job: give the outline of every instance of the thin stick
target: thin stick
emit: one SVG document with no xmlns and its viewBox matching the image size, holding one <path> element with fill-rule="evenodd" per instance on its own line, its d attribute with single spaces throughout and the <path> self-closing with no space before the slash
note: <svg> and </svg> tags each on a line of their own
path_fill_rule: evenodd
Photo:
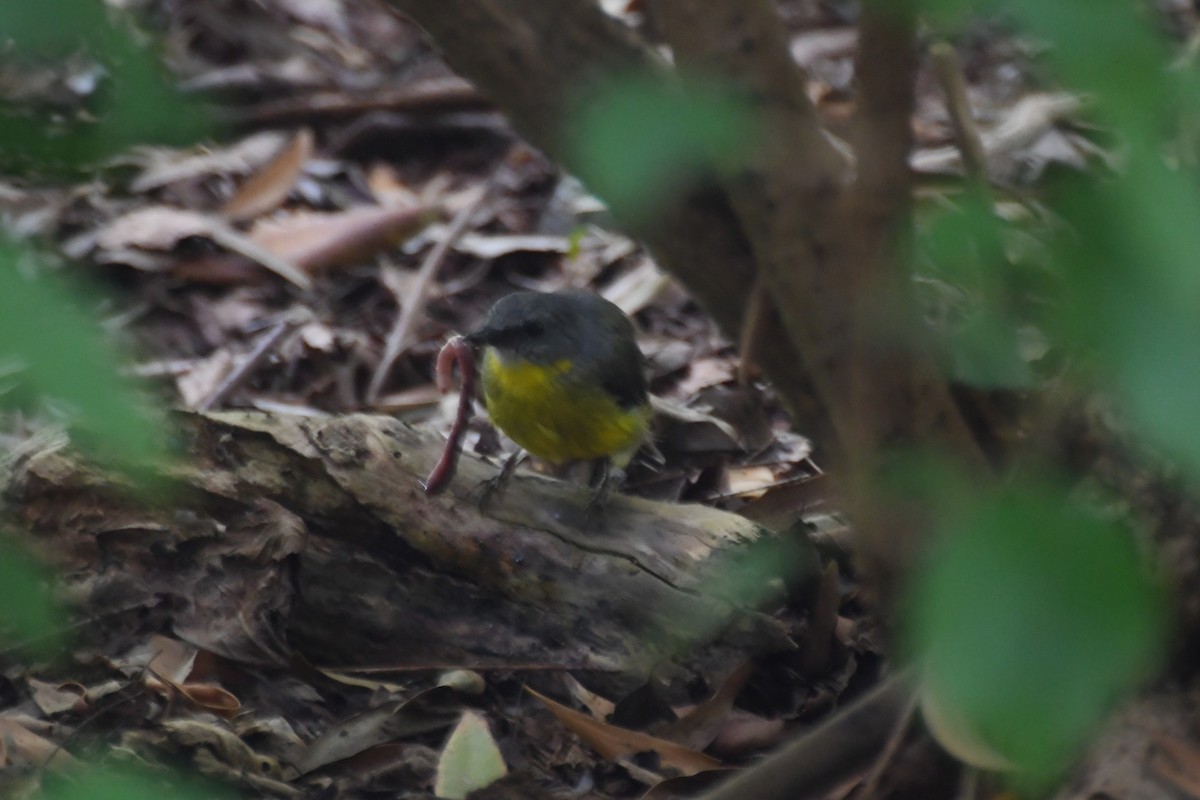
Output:
<svg viewBox="0 0 1200 800">
<path fill-rule="evenodd" d="M 900 717 L 896 722 L 888 741 L 885 747 L 872 767 L 857 796 L 863 800 L 870 800 L 877 796 L 879 783 L 888 766 L 892 763 L 910 727 L 914 717 L 917 705 L 917 696 L 915 691 L 908 700 Z"/>
<path fill-rule="evenodd" d="M 199 411 L 207 411 L 226 399 L 233 391 L 240 387 L 274 349 L 283 338 L 294 330 L 299 322 L 293 318 L 288 318 L 279 323 L 258 341 L 254 350 L 243 361 L 227 374 L 219 386 L 199 404 Z"/>
<path fill-rule="evenodd" d="M 836 713 L 819 725 L 747 769 L 736 773 L 714 789 L 700 796 L 699 800 L 793 800 L 798 797 L 818 796 L 865 768 L 877 753 L 888 744 L 888 734 L 902 715 L 912 696 L 911 677 L 905 672 L 887 678 L 869 693 Z"/>
<path fill-rule="evenodd" d="M 986 181 L 986 153 L 978 129 L 975 124 L 965 87 L 965 79 L 955 49 L 947 42 L 939 42 L 931 46 L 930 51 L 939 83 L 946 98 L 947 108 L 961 155 L 964 169 L 968 177 L 981 181 Z"/>
<path fill-rule="evenodd" d="M 739 338 L 738 349 L 737 382 L 740 387 L 749 385 L 756 366 L 755 362 L 768 330 L 768 319 L 772 309 L 767 290 L 760 275 L 756 280 L 746 307 Z"/>
<path fill-rule="evenodd" d="M 429 251 L 419 269 L 411 291 L 405 297 L 400 298 L 401 310 L 398 318 L 388 337 L 383 355 L 373 375 L 366 392 L 365 402 L 369 406 L 375 404 L 396 360 L 412 343 L 412 334 L 419 310 L 424 307 L 432 279 L 456 240 L 464 233 L 471 219 L 489 195 L 495 182 L 494 177 L 477 190 L 476 196 L 471 199 L 447 226 L 441 238 Z"/>
<path fill-rule="evenodd" d="M 312 289 L 312 279 L 289 261 L 273 253 L 268 249 L 258 244 L 223 220 L 214 216 L 210 219 L 211 227 L 208 232 L 216 243 L 233 251 L 255 262 L 306 291 Z"/>
</svg>

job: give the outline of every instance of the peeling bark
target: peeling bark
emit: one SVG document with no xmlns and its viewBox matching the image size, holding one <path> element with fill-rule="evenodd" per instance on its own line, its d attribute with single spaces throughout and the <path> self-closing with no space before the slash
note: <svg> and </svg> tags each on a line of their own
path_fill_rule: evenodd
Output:
<svg viewBox="0 0 1200 800">
<path fill-rule="evenodd" d="M 424 496 L 420 480 L 439 456 L 441 438 L 385 417 L 358 415 L 326 420 L 231 412 L 183 417 L 192 459 L 170 471 L 174 484 L 157 510 L 130 496 L 127 489 L 58 452 L 41 452 L 24 459 L 4 482 L 9 510 L 62 567 L 90 565 L 89 584 L 75 587 L 88 613 L 104 613 L 113 598 L 172 596 L 172 626 L 192 642 L 249 663 L 283 663 L 294 650 L 313 663 L 437 668 L 450 666 L 589 669 L 642 677 L 665 663 L 699 658 L 719 671 L 753 654 L 795 647 L 778 624 L 752 607 L 772 576 L 795 580 L 816 570 L 807 542 L 785 542 L 738 516 L 703 507 L 616 496 L 594 531 L 579 528 L 589 494 L 583 487 L 523 474 L 482 514 L 469 494 L 497 468 L 467 455 L 450 490 L 434 499 Z M 746 559 L 773 567 L 744 586 Z"/>
</svg>

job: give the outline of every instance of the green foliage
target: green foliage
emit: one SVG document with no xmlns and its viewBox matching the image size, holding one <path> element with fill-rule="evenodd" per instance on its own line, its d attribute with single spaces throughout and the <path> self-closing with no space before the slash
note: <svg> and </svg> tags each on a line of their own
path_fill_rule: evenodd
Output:
<svg viewBox="0 0 1200 800">
<path fill-rule="evenodd" d="M 1022 352 L 1020 330 L 1023 318 L 1019 304 L 1019 280 L 1010 267 L 1002 238 L 1003 232 L 989 201 L 980 192 L 969 192 L 956 207 L 938 212 L 920 221 L 916 255 L 924 284 L 925 302 L 943 337 L 943 345 L 950 355 L 953 378 L 968 384 L 988 388 L 1030 388 L 1035 382 L 1035 374 Z"/>
<path fill-rule="evenodd" d="M 755 146 L 756 133 L 749 110 L 742 99 L 718 84 L 698 80 L 670 82 L 663 77 L 630 75 L 611 81 L 604 90 L 580 100 L 578 109 L 568 117 L 570 128 L 566 133 L 580 167 L 580 176 L 620 216 L 628 219 L 649 213 L 661 213 L 663 205 L 701 177 L 709 175 L 736 154 Z"/>
<path fill-rule="evenodd" d="M 52 575 L 0 531 L 0 640 L 21 644 L 30 644 L 35 651 L 52 652 L 58 642 L 51 634 L 64 626 L 61 614 L 51 597 Z"/>
<path fill-rule="evenodd" d="M 77 307 L 77 298 L 55 283 L 50 275 L 32 263 L 37 256 L 26 248 L 0 239 L 0 351 L 5 361 L 16 365 L 23 388 L 67 406 L 87 439 L 100 447 L 102 453 L 114 456 L 127 465 L 136 465 L 160 454 L 161 430 L 147 404 L 118 373 L 118 358 L 94 318 Z M 0 395 L 0 404 L 10 399 L 12 395 Z"/>
<path fill-rule="evenodd" d="M 195 780 L 181 781 L 178 776 L 166 770 L 150 771 L 129 766 L 109 765 L 102 767 L 90 767 L 85 774 L 69 774 L 47 786 L 44 795 L 47 800 L 148 800 L 152 798 L 169 798 L 173 800 L 219 800 L 232 794 L 214 785 L 207 785 Z"/>
<path fill-rule="evenodd" d="M 1022 781 L 1037 782 L 1054 777 L 1066 766 L 1114 700 L 1160 658 L 1165 627 L 1164 607 L 1157 589 L 1141 569 L 1139 556 L 1128 533 L 1067 502 L 1049 481 L 1037 481 L 993 496 L 958 496 L 942 518 L 942 533 L 914 585 L 909 617 L 910 644 L 921 666 L 927 690 L 967 721 L 972 730 L 1016 768 Z"/>
<path fill-rule="evenodd" d="M 136 142 L 198 136 L 201 118 L 175 94 L 153 56 L 110 22 L 104 4 L 90 0 L 46 0 L 41 3 L 0 3 L 0 29 L 5 32 L 5 77 L 19 81 L 22 70 L 62 69 L 63 59 L 80 54 L 101 66 L 104 74 L 96 105 L 80 118 L 63 121 L 62 109 L 32 107 L 8 99 L 0 100 L 0 168 L 47 170 L 92 162 Z M 41 260 L 35 249 L 0 236 L 0 371 L 5 377 L 0 409 L 45 402 L 64 412 L 76 425 L 80 443 L 92 445 L 94 452 L 131 469 L 161 455 L 162 430 L 148 404 L 118 372 L 118 359 L 95 318 L 85 310 L 88 294 L 69 290 Z M 0 634 L 21 641 L 40 638 L 63 626 L 47 596 L 47 575 L 11 543 L 3 540 L 0 561 L 3 609 L 0 613 Z"/>
<path fill-rule="evenodd" d="M 1028 293 L 1008 239 L 1015 227 L 997 217 L 991 203 L 967 197 L 954 208 L 921 219 L 918 270 L 947 339 L 956 377 L 978 386 L 1028 387 L 1031 376 L 1016 333 L 1034 324 L 1062 355 L 1062 375 L 1118 401 L 1136 433 L 1200 479 L 1200 432 L 1194 422 L 1200 398 L 1200 206 L 1194 163 L 1183 169 L 1168 158 L 1190 148 L 1171 142 L 1182 116 L 1195 113 L 1200 97 L 1194 70 L 1170 70 L 1166 47 L 1152 29 L 1148 6 L 1127 0 L 1014 0 L 1010 2 L 926 0 L 925 9 L 943 30 L 962 24 L 978 11 L 1003 14 L 1005 22 L 1048 44 L 1045 59 L 1069 88 L 1090 93 L 1093 116 L 1115 143 L 1119 160 L 1113 172 L 1058 180 L 1043 206 L 1059 224 L 1033 226 L 1047 245 L 1040 257 L 1046 281 Z M 1130 535 L 1071 502 L 1067 491 L 1050 480 L 1029 481 L 998 496 L 983 495 L 944 472 L 912 467 L 918 484 L 937 487 L 929 503 L 942 510 L 940 536 L 912 588 L 907 645 L 940 709 L 948 709 L 1015 769 L 1021 781 L 1038 784 L 1064 771 L 1116 698 L 1131 689 L 1162 656 L 1167 619 L 1164 600 L 1148 577 Z"/>
<path fill-rule="evenodd" d="M 0 167 L 7 171 L 39 171 L 71 169 L 95 163 L 134 144 L 151 141 L 178 143 L 194 142 L 206 132 L 210 124 L 200 104 L 185 101 L 172 86 L 155 56 L 114 24 L 103 3 L 96 0 L 40 0 L 35 3 L 0 3 L 0 29 L 5 35 L 5 68 L 10 79 L 20 83 L 22 72 L 43 69 L 62 70 L 65 58 L 76 54 L 93 61 L 101 81 L 85 109 L 40 108 L 0 96 Z"/>
</svg>

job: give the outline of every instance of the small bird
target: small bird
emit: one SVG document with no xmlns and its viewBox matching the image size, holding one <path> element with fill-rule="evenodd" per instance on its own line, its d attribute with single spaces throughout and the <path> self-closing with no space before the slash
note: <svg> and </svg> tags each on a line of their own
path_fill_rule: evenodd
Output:
<svg viewBox="0 0 1200 800">
<path fill-rule="evenodd" d="M 524 450 L 555 465 L 577 460 L 593 460 L 593 484 L 597 491 L 587 511 L 601 510 L 612 492 L 612 467 L 623 470 L 648 436 L 652 412 L 644 372 L 644 358 L 637 345 L 632 323 L 617 306 L 595 294 L 577 289 L 552 293 L 520 292 L 505 296 L 493 306 L 483 327 L 465 337 L 468 344 L 484 347 L 481 374 L 484 401 L 492 422 Z M 504 466 L 494 488 L 498 488 L 516 464 L 515 457 Z"/>
</svg>

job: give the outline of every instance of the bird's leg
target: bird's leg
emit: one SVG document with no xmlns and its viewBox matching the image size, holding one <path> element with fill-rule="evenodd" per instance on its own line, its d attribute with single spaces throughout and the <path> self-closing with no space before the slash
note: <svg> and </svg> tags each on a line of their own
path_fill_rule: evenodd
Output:
<svg viewBox="0 0 1200 800">
<path fill-rule="evenodd" d="M 482 510 L 490 501 L 494 497 L 502 496 L 517 466 L 526 457 L 526 453 L 523 449 L 519 449 L 506 458 L 497 474 L 491 478 L 483 481 L 472 491 L 479 491 L 480 495 L 477 505 Z"/>
<path fill-rule="evenodd" d="M 605 457 L 593 461 L 589 485 L 596 491 L 585 509 L 585 527 L 591 527 L 603 519 L 604 511 L 616 487 L 622 483 L 625 475 L 624 470 L 614 467 L 610 458 Z"/>
<path fill-rule="evenodd" d="M 604 482 L 608 480 L 609 473 L 611 469 L 611 460 L 606 457 L 591 460 L 588 484 L 589 488 L 596 490 L 602 486 Z"/>
</svg>

